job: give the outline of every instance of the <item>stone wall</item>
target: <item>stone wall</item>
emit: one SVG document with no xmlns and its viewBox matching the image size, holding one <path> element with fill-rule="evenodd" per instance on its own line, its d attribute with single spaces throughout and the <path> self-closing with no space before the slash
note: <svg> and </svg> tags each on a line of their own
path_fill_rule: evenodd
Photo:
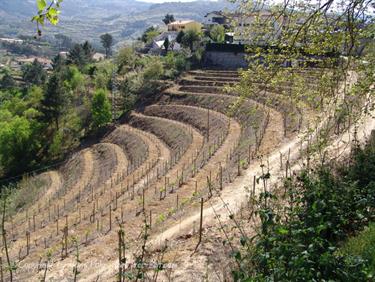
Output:
<svg viewBox="0 0 375 282">
<path fill-rule="evenodd" d="M 245 53 L 243 52 L 237 52 L 239 53 L 231 52 L 210 51 L 206 51 L 205 53 L 203 62 L 205 67 L 216 67 L 228 69 L 247 68 L 248 64 L 245 58 Z"/>
</svg>

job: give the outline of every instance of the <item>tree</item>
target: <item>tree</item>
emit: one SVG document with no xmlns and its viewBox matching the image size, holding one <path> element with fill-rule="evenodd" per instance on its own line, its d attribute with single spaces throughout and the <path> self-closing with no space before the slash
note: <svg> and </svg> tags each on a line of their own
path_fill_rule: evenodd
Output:
<svg viewBox="0 0 375 282">
<path fill-rule="evenodd" d="M 75 66 L 70 66 L 65 70 L 64 75 L 64 86 L 69 89 L 74 91 L 75 90 L 82 90 L 84 86 L 85 82 L 84 77 L 77 67 Z"/>
<path fill-rule="evenodd" d="M 28 84 L 43 85 L 47 77 L 46 71 L 44 69 L 42 64 L 36 59 L 35 59 L 32 64 L 27 64 L 22 66 L 21 71 L 22 69 L 22 77 L 24 81 Z"/>
<path fill-rule="evenodd" d="M 72 48 L 67 55 L 67 63 L 76 65 L 79 67 L 83 67 L 87 62 L 84 50 L 80 44 L 75 44 Z"/>
<path fill-rule="evenodd" d="M 147 44 L 151 43 L 154 38 L 160 34 L 160 33 L 159 29 L 153 26 L 147 28 L 143 34 L 142 33 L 141 41 Z"/>
<path fill-rule="evenodd" d="M 134 68 L 136 63 L 136 59 L 137 57 L 135 52 L 133 48 L 129 47 L 124 47 L 119 50 L 115 59 L 115 61 L 118 66 L 118 71 L 119 73 L 123 70 L 127 71 Z"/>
<path fill-rule="evenodd" d="M 182 38 L 183 38 L 185 34 L 182 30 L 177 34 L 176 41 L 177 43 L 181 44 L 182 42 Z"/>
<path fill-rule="evenodd" d="M 66 60 L 59 54 L 55 56 L 52 60 L 52 67 L 54 71 L 58 71 L 62 68 L 61 67 L 65 65 Z"/>
<path fill-rule="evenodd" d="M 196 43 L 200 42 L 201 38 L 200 34 L 197 31 L 193 30 L 188 30 L 183 36 L 181 41 L 182 45 L 189 48 L 191 52 L 193 52 L 195 47 Z"/>
<path fill-rule="evenodd" d="M 101 42 L 103 46 L 105 49 L 106 57 L 108 58 L 111 54 L 111 49 L 113 45 L 114 44 L 112 35 L 111 35 L 107 33 L 100 36 Z"/>
<path fill-rule="evenodd" d="M 173 14 L 166 14 L 163 20 L 162 21 L 166 24 L 164 25 L 168 25 L 170 23 L 175 21 Z"/>
<path fill-rule="evenodd" d="M 13 175 L 15 175 L 27 167 L 31 159 L 32 161 L 33 152 L 36 147 L 36 143 L 35 139 L 33 135 L 33 131 L 31 123 L 24 117 L 15 116 L 8 122 L 0 122 L 0 165 Z"/>
<path fill-rule="evenodd" d="M 94 55 L 96 51 L 95 50 L 92 46 L 88 41 L 85 41 L 82 45 L 82 47 L 85 57 L 87 63 L 88 63 L 92 62 L 93 58 Z"/>
<path fill-rule="evenodd" d="M 42 107 L 41 111 L 43 114 L 44 120 L 49 123 L 54 122 L 56 131 L 60 130 L 59 129 L 59 119 L 63 114 L 67 105 L 68 101 L 67 95 L 66 95 L 62 80 L 58 73 L 54 73 L 50 78 L 47 84 L 47 88 L 45 92 L 45 95 L 41 103 Z"/>
<path fill-rule="evenodd" d="M 111 122 L 112 117 L 111 110 L 111 105 L 108 99 L 106 91 L 103 89 L 99 89 L 95 91 L 92 102 L 91 111 L 93 124 L 94 128 L 99 128 Z"/>
<path fill-rule="evenodd" d="M 0 81 L 0 89 L 10 89 L 16 86 L 15 80 L 14 79 L 12 75 L 7 71 L 6 71 Z"/>
<path fill-rule="evenodd" d="M 170 45 L 170 42 L 168 38 L 169 37 L 166 37 L 164 42 L 163 45 L 166 51 L 167 53 Z"/>
<path fill-rule="evenodd" d="M 223 43 L 225 39 L 225 28 L 221 25 L 214 25 L 210 30 L 210 38 L 215 42 L 219 43 Z"/>
<path fill-rule="evenodd" d="M 70 64 L 74 64 L 78 66 L 80 68 L 84 67 L 86 64 L 92 62 L 95 51 L 91 44 L 87 41 L 86 41 L 82 44 L 75 44 L 71 50 L 69 52 L 67 58 L 67 62 Z"/>
<path fill-rule="evenodd" d="M 71 38 L 63 34 L 57 34 L 54 36 L 57 41 L 58 41 L 59 49 L 62 50 L 68 50 L 74 46 L 73 42 Z"/>
</svg>

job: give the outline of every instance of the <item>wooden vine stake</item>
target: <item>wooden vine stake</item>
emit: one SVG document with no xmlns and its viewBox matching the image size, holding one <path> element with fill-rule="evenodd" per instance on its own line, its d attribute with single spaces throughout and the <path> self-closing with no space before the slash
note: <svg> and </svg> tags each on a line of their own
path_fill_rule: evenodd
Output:
<svg viewBox="0 0 375 282">
<path fill-rule="evenodd" d="M 30 232 L 28 231 L 26 231 L 26 253 L 27 257 L 29 255 L 30 247 Z"/>
<path fill-rule="evenodd" d="M 219 163 L 219 170 L 220 186 L 220 190 L 224 189 L 223 188 L 223 169 L 221 163 Z"/>
<path fill-rule="evenodd" d="M 251 160 L 251 145 L 249 145 L 248 150 L 248 166 L 250 166 Z"/>
<path fill-rule="evenodd" d="M 207 176 L 207 185 L 209 192 L 209 193 L 208 197 L 211 198 L 212 196 L 212 191 L 211 182 L 209 176 Z"/>
<path fill-rule="evenodd" d="M 210 111 L 211 110 L 207 109 L 207 141 L 209 141 L 210 135 Z"/>
<path fill-rule="evenodd" d="M 256 181 L 256 175 L 254 175 L 253 180 L 253 188 L 252 193 L 253 205 L 255 205 L 255 195 Z"/>
<path fill-rule="evenodd" d="M 64 230 L 64 245 L 65 257 L 69 256 L 68 255 L 68 217 L 66 214 L 65 218 L 66 220 Z"/>
<path fill-rule="evenodd" d="M 4 282 L 4 278 L 3 267 L 3 261 L 1 256 L 0 258 L 0 281 L 3 282 Z"/>
<path fill-rule="evenodd" d="M 149 213 L 149 227 L 151 230 L 152 224 L 152 210 L 150 210 Z"/>
<path fill-rule="evenodd" d="M 145 190 L 146 189 L 142 188 L 142 212 L 146 211 L 145 210 Z"/>
<path fill-rule="evenodd" d="M 112 227 L 112 208 L 110 204 L 109 209 L 109 231 L 111 231 Z"/>
<path fill-rule="evenodd" d="M 121 282 L 125 281 L 125 266 L 126 262 L 125 249 L 125 233 L 121 225 L 120 224 L 120 228 L 118 232 L 118 244 L 119 242 L 118 248 L 118 252 L 119 258 L 118 256 L 119 262 L 119 266 L 118 281 Z"/>
<path fill-rule="evenodd" d="M 241 162 L 239 154 L 238 157 L 237 164 L 237 168 L 238 172 L 237 170 L 237 176 L 241 176 Z"/>
<path fill-rule="evenodd" d="M 204 201 L 202 197 L 201 200 L 201 204 L 200 221 L 199 236 L 199 240 L 197 244 L 194 252 L 196 252 L 196 251 L 201 243 L 202 239 L 203 223 L 203 207 Z"/>
</svg>

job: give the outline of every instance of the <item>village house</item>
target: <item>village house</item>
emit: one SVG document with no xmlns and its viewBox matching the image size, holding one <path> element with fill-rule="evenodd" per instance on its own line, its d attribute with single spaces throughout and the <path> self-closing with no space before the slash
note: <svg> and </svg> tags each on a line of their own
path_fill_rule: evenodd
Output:
<svg viewBox="0 0 375 282">
<path fill-rule="evenodd" d="M 205 27 L 205 28 L 209 29 L 211 27 L 215 25 L 222 25 L 227 28 L 229 28 L 230 24 L 230 20 L 229 19 L 222 11 L 213 11 L 208 13 L 204 16 L 204 20 L 203 23 Z"/>
<path fill-rule="evenodd" d="M 175 51 L 179 51 L 181 50 L 181 46 L 176 40 L 178 33 L 177 31 L 166 31 L 155 37 L 152 42 L 150 48 L 149 53 L 152 54 L 158 54 L 162 53 L 165 48 L 164 43 L 167 38 L 168 38 L 169 44 L 169 50 Z"/>
<path fill-rule="evenodd" d="M 285 18 L 281 16 L 276 19 L 274 15 L 271 11 L 267 10 L 261 10 L 250 13 L 235 13 L 231 15 L 231 19 L 234 24 L 233 37 L 233 43 L 248 44 L 253 44 L 262 45 L 270 41 L 275 40 L 280 37 L 281 32 L 284 24 Z"/>
<path fill-rule="evenodd" d="M 42 65 L 45 70 L 51 70 L 52 68 L 52 62 L 50 59 L 42 57 L 30 57 L 28 58 L 20 58 L 16 59 L 16 63 L 20 66 L 27 64 L 31 64 L 36 60 Z"/>
<path fill-rule="evenodd" d="M 215 25 L 222 25 L 226 29 L 227 29 L 225 41 L 236 44 L 254 44 L 254 40 L 257 40 L 256 44 L 262 45 L 267 41 L 276 39 L 280 36 L 285 19 L 282 16 L 276 19 L 271 11 L 267 9 L 262 9 L 249 13 L 242 13 L 238 12 L 230 13 L 225 13 L 221 11 L 213 11 L 206 14 L 203 21 L 204 27 L 208 30 Z M 250 31 L 250 27 L 254 27 L 256 28 Z M 233 29 L 230 32 L 229 29 Z"/>
<path fill-rule="evenodd" d="M 202 27 L 202 24 L 196 21 L 192 20 L 178 20 L 180 21 L 175 21 L 170 23 L 167 25 L 168 31 L 173 31 L 177 32 L 184 31 L 184 32 L 190 30 L 201 31 Z"/>
</svg>

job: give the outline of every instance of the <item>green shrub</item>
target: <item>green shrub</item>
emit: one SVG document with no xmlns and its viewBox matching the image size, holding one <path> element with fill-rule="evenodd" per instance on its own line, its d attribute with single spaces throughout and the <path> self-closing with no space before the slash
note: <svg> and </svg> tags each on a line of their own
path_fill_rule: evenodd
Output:
<svg viewBox="0 0 375 282">
<path fill-rule="evenodd" d="M 375 272 L 375 223 L 371 223 L 368 228 L 367 228 L 357 235 L 349 239 L 339 251 L 340 254 L 347 256 L 355 257 L 361 259 L 365 260 L 368 267 L 368 270 L 374 278 Z"/>
<path fill-rule="evenodd" d="M 165 76 L 168 78 L 172 78 L 172 79 L 176 77 L 184 71 L 190 69 L 190 62 L 188 62 L 186 56 L 185 58 L 184 54 L 169 52 L 164 58 L 163 60 L 165 68 Z"/>
<path fill-rule="evenodd" d="M 92 119 L 94 128 L 98 128 L 103 126 L 109 123 L 110 122 L 112 117 L 111 112 L 111 106 L 109 100 L 108 100 L 106 91 L 103 89 L 98 89 L 95 93 L 93 97 L 92 104 L 91 112 L 92 114 Z"/>
<path fill-rule="evenodd" d="M 160 59 L 153 59 L 145 68 L 143 72 L 144 79 L 147 80 L 155 80 L 160 79 L 164 72 L 164 68 L 162 62 L 161 63 Z"/>
<path fill-rule="evenodd" d="M 241 238 L 240 242 L 243 247 L 243 251 L 235 251 L 233 255 L 239 266 L 233 273 L 235 280 L 280 281 L 369 281 L 373 273 L 367 269 L 373 270 L 375 247 L 365 247 L 369 245 L 375 246 L 375 229 L 373 224 L 361 237 L 351 239 L 339 253 L 338 248 L 352 235 L 363 229 L 374 217 L 374 206 L 375 188 L 372 169 L 375 159 L 374 141 L 370 141 L 363 149 L 359 147 L 355 148 L 353 157 L 349 167 L 342 166 L 337 170 L 327 164 L 317 168 L 312 172 L 303 171 L 298 175 L 286 180 L 284 186 L 284 194 L 281 199 L 268 192 L 260 194 L 257 206 L 256 213 L 259 217 L 261 223 L 254 245 L 247 237 Z M 270 177 L 266 174 L 257 180 L 259 181 Z"/>
</svg>

